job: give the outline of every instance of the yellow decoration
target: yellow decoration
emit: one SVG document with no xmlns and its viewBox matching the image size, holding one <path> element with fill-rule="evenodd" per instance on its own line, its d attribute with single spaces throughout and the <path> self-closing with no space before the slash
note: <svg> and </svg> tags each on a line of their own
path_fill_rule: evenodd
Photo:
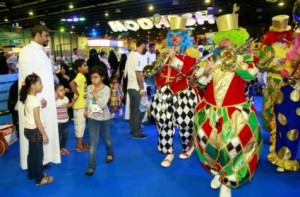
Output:
<svg viewBox="0 0 300 197">
<path fill-rule="evenodd" d="M 283 159 L 284 160 L 289 160 L 291 157 L 291 152 L 288 147 L 285 146 L 281 147 L 281 148 L 278 153 L 279 158 Z"/>
<path fill-rule="evenodd" d="M 236 29 L 240 28 L 238 26 L 238 14 L 225 14 L 227 15 L 223 15 L 216 18 L 216 21 L 218 29 L 219 32 L 223 31 L 227 31 L 235 29 Z"/>
<path fill-rule="evenodd" d="M 170 22 L 170 30 L 173 30 L 186 31 L 186 27 L 185 29 L 186 25 L 187 19 L 186 17 L 179 17 L 173 16 L 169 18 Z"/>
<path fill-rule="evenodd" d="M 296 113 L 299 117 L 300 116 L 300 107 L 296 109 Z"/>
<path fill-rule="evenodd" d="M 281 113 L 278 113 L 278 114 L 277 118 L 280 124 L 284 126 L 287 125 L 287 120 L 285 116 Z"/>
<path fill-rule="evenodd" d="M 269 29 L 274 32 L 282 32 L 291 30 L 291 26 L 288 25 L 289 20 L 289 16 L 287 15 L 278 15 L 272 18 L 272 25 Z"/>
<path fill-rule="evenodd" d="M 290 95 L 290 99 L 294 102 L 298 102 L 300 99 L 300 95 L 299 91 L 295 90 L 294 89 Z"/>
<path fill-rule="evenodd" d="M 283 95 L 282 91 L 279 91 L 277 97 L 276 98 L 276 102 L 275 100 L 276 104 L 281 104 L 284 99 L 284 95 Z"/>
<path fill-rule="evenodd" d="M 273 116 L 272 120 L 270 122 L 271 128 L 270 144 L 271 142 L 270 149 L 270 153 L 267 157 L 269 161 L 273 164 L 281 167 L 287 170 L 296 171 L 298 171 L 300 168 L 299 162 L 296 160 L 285 160 L 279 157 L 275 150 L 276 140 L 276 136 L 277 134 L 275 117 Z"/>
<path fill-rule="evenodd" d="M 289 131 L 288 130 L 287 136 L 290 141 L 294 141 L 298 140 L 299 134 L 298 130 L 297 129 L 293 129 Z"/>
<path fill-rule="evenodd" d="M 201 55 L 200 51 L 197 50 L 197 49 L 190 47 L 186 49 L 186 54 L 191 57 L 193 58 L 197 58 L 196 59 L 201 57 Z"/>
</svg>

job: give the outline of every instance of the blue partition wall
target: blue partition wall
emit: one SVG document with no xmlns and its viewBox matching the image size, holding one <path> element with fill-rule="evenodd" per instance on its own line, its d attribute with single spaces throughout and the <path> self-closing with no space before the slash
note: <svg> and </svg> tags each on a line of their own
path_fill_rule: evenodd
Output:
<svg viewBox="0 0 300 197">
<path fill-rule="evenodd" d="M 7 105 L 7 101 L 9 96 L 9 92 L 10 88 L 14 81 L 16 81 L 18 77 L 18 75 L 19 74 L 15 73 L 14 74 L 0 75 L 0 113 L 1 111 L 0 118 L 0 124 L 2 124 L 6 122 L 12 122 L 12 118 L 10 113 L 8 112 Z"/>
</svg>

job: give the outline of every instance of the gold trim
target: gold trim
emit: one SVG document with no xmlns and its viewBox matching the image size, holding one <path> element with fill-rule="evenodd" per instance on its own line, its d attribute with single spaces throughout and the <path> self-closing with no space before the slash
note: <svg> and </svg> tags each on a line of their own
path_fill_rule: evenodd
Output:
<svg viewBox="0 0 300 197">
<path fill-rule="evenodd" d="M 275 101 L 276 104 L 281 104 L 284 99 L 284 96 L 281 90 L 278 92 L 278 94 Z"/>
</svg>

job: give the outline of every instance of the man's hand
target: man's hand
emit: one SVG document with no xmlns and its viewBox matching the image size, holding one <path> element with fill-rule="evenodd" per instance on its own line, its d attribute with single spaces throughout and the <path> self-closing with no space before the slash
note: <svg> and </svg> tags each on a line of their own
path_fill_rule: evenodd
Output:
<svg viewBox="0 0 300 197">
<path fill-rule="evenodd" d="M 43 138 L 43 143 L 46 144 L 50 141 L 49 140 L 47 134 L 45 134 L 41 137 Z"/>
<path fill-rule="evenodd" d="M 48 107 L 47 106 L 47 102 L 44 98 L 41 100 L 41 104 L 42 108 Z"/>
</svg>

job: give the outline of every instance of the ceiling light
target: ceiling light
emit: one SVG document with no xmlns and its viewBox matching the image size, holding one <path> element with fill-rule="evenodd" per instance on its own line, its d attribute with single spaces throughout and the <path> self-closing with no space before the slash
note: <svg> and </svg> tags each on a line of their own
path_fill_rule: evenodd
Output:
<svg viewBox="0 0 300 197">
<path fill-rule="evenodd" d="M 73 31 L 71 31 L 70 34 L 73 34 Z"/>
<path fill-rule="evenodd" d="M 122 12 L 121 9 L 117 8 L 118 9 L 115 9 L 116 14 L 117 13 L 121 13 Z"/>
<path fill-rule="evenodd" d="M 33 11 L 29 11 L 29 15 L 31 16 L 34 15 Z"/>
<path fill-rule="evenodd" d="M 80 17 L 79 20 L 80 21 L 85 21 L 85 18 L 84 17 Z"/>
<path fill-rule="evenodd" d="M 154 10 L 154 8 L 151 4 L 148 8 L 150 11 Z"/>
<path fill-rule="evenodd" d="M 106 12 L 105 15 L 107 18 L 109 16 L 108 12 Z"/>
<path fill-rule="evenodd" d="M 61 33 L 65 32 L 65 28 L 63 27 L 61 27 L 60 30 Z"/>
<path fill-rule="evenodd" d="M 73 25 L 70 27 L 73 29 L 76 27 Z"/>
<path fill-rule="evenodd" d="M 207 29 L 205 28 L 207 27 L 202 27 L 203 30 Z"/>
<path fill-rule="evenodd" d="M 279 5 L 280 6 L 284 6 L 284 2 L 279 2 L 278 6 Z"/>
<path fill-rule="evenodd" d="M 222 8 L 221 10 L 220 8 L 218 12 L 222 12 Z"/>
<path fill-rule="evenodd" d="M 205 0 L 205 3 L 210 3 L 212 1 L 208 0 Z"/>
<path fill-rule="evenodd" d="M 6 22 L 8 22 L 8 19 L 6 18 L 3 20 Z"/>
<path fill-rule="evenodd" d="M 73 3 L 72 5 L 71 3 L 69 6 L 69 9 L 73 9 L 74 7 Z"/>
</svg>

